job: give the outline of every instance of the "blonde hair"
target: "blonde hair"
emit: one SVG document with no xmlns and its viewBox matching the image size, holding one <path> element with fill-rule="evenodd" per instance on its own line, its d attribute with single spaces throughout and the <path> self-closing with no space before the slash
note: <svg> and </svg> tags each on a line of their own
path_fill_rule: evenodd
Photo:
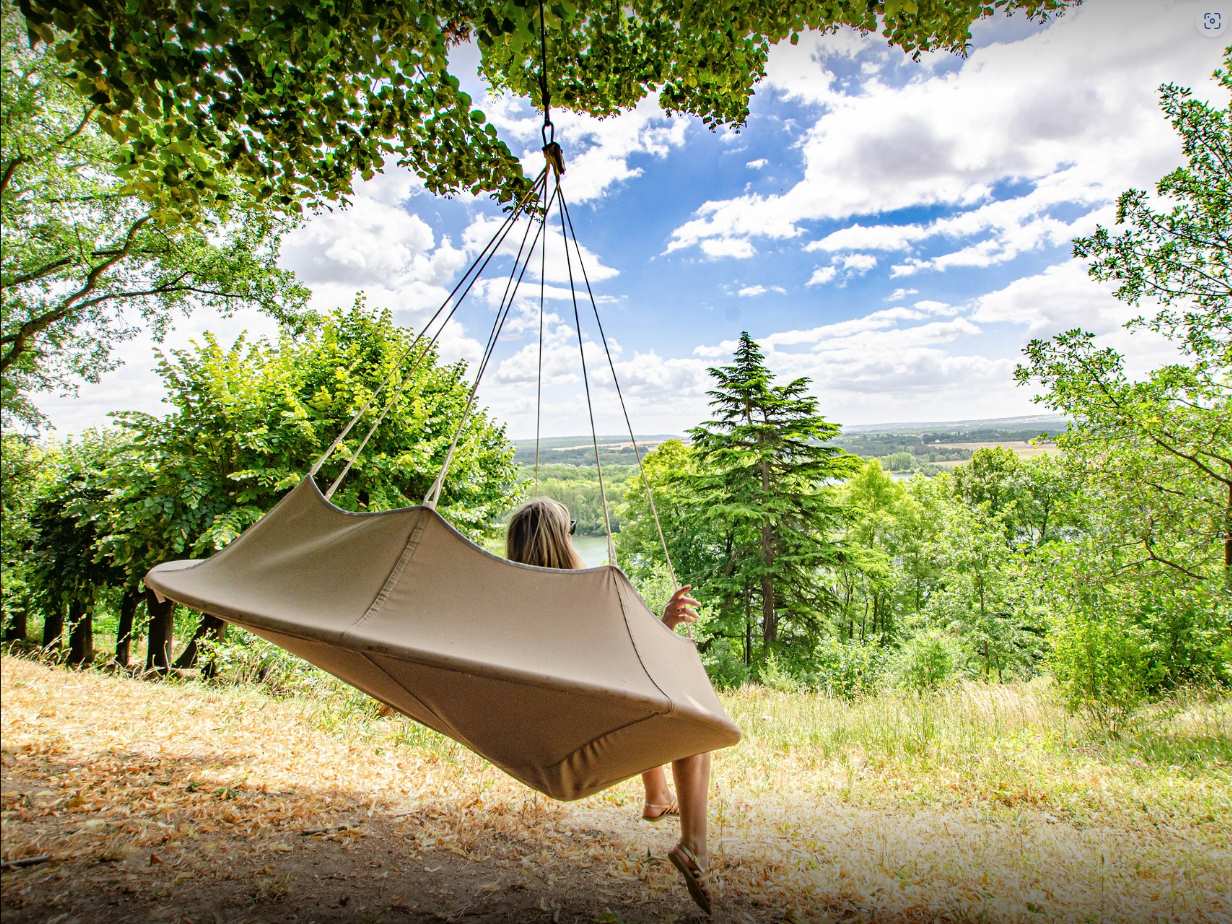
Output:
<svg viewBox="0 0 1232 924">
<path fill-rule="evenodd" d="M 570 525 L 569 511 L 563 504 L 548 498 L 536 498 L 526 503 L 513 514 L 507 530 L 506 557 L 512 561 L 543 567 L 561 569 L 579 569 L 585 566 L 569 539 Z"/>
</svg>

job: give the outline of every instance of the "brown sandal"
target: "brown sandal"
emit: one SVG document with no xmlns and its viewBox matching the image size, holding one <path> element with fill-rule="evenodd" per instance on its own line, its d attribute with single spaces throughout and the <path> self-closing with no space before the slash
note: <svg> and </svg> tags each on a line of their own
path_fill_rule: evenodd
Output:
<svg viewBox="0 0 1232 924">
<path fill-rule="evenodd" d="M 669 804 L 665 805 L 660 804 L 644 803 L 642 818 L 646 821 L 652 822 L 656 822 L 667 816 L 679 816 L 679 809 L 677 800 L 674 797 Z"/>
<path fill-rule="evenodd" d="M 707 915 L 711 915 L 711 900 L 704 881 L 704 873 L 693 852 L 682 844 L 677 844 L 668 854 L 669 859 L 682 875 L 691 896 L 698 905 Z"/>
</svg>

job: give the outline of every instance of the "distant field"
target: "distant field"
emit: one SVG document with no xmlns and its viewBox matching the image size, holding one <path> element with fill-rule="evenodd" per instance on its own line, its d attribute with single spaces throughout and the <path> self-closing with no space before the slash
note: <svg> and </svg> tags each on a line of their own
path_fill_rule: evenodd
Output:
<svg viewBox="0 0 1232 924">
<path fill-rule="evenodd" d="M 979 449 L 999 446 L 1010 449 L 1020 458 L 1027 459 L 1049 454 L 1055 454 L 1059 452 L 1058 446 L 1052 442 L 1034 444 L 1025 440 L 1010 440 L 1008 441 L 998 441 L 952 442 L 932 444 L 935 448 L 961 450 L 969 455 Z M 941 460 L 933 463 L 945 468 L 953 468 L 965 463 L 966 459 Z"/>
</svg>

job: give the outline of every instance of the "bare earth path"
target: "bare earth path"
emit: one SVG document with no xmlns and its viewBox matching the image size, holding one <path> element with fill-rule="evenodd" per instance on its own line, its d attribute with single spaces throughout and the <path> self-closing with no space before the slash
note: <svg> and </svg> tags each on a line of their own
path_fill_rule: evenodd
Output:
<svg viewBox="0 0 1232 924">
<path fill-rule="evenodd" d="M 48 863 L 3 872 L 2 910 L 5 922 L 135 921 L 687 921 L 700 919 L 663 854 L 675 840 L 673 829 L 640 823 L 638 786 L 632 782 L 580 803 L 560 805 L 526 791 L 464 751 L 420 743 L 413 728 L 374 738 L 327 727 L 302 702 L 275 701 L 254 691 L 150 683 L 52 668 L 7 656 L 3 660 L 3 859 L 49 855 Z M 824 781 L 788 801 L 772 797 L 773 754 L 762 770 L 720 757 L 715 800 L 716 877 L 724 898 L 716 921 L 825 920 L 1232 920 L 1232 852 L 1226 843 L 1161 823 L 1147 831 L 1070 824 L 1039 808 L 992 816 L 964 808 L 908 811 L 851 806 L 835 796 L 840 781 Z M 779 769 L 790 778 L 795 757 L 779 754 Z"/>
</svg>

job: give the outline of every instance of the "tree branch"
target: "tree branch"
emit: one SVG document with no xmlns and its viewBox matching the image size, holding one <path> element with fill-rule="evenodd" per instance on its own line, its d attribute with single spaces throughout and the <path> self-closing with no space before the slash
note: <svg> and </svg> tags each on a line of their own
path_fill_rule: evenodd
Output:
<svg viewBox="0 0 1232 924">
<path fill-rule="evenodd" d="M 63 301 L 55 310 L 28 320 L 13 333 L 0 337 L 0 343 L 8 344 L 8 349 L 0 358 L 0 373 L 26 351 L 28 342 L 48 327 L 67 316 L 81 299 L 94 290 L 104 273 L 127 255 L 139 231 L 151 219 L 148 214 L 136 220 L 129 228 L 122 243 L 109 258 L 92 268 L 82 286 Z"/>
</svg>

